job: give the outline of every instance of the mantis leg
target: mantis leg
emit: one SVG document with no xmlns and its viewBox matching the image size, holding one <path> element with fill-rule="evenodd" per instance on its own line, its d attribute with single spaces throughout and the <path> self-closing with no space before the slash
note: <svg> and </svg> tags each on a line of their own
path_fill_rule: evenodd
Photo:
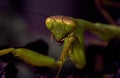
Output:
<svg viewBox="0 0 120 78">
<path fill-rule="evenodd" d="M 15 48 L 11 48 L 7 49 L 4 49 L 0 51 L 0 56 L 7 54 L 11 52 L 15 57 L 17 57 L 22 60 L 34 66 L 40 67 L 45 66 L 45 67 L 54 68 L 58 67 L 58 65 L 56 61 L 51 57 L 47 56 L 44 55 L 31 50 L 22 48 L 14 49 Z"/>
<path fill-rule="evenodd" d="M 78 69 L 83 69 L 84 68 L 86 64 L 86 60 L 84 51 L 81 49 L 80 43 L 77 38 L 72 44 L 69 52 L 71 60 L 73 61 Z"/>
<path fill-rule="evenodd" d="M 0 56 L 6 55 L 7 54 L 13 51 L 15 49 L 13 48 L 10 48 L 6 49 L 0 50 Z"/>
<path fill-rule="evenodd" d="M 73 41 L 69 50 L 70 50 L 69 53 L 71 60 L 75 63 L 77 68 L 81 69 L 85 67 L 86 63 L 86 60 L 84 48 L 84 29 L 78 28 L 77 29 L 75 32 L 76 32 L 75 36 L 75 40 Z"/>
<path fill-rule="evenodd" d="M 20 59 L 25 61 L 26 62 L 27 62 L 32 65 L 35 66 L 41 67 L 44 66 L 48 67 L 53 68 L 57 67 L 57 63 L 56 62 L 52 57 L 46 56 L 37 52 L 27 49 L 21 48 L 16 49 L 16 52 L 13 54 Z"/>
<path fill-rule="evenodd" d="M 56 78 L 58 78 L 61 70 L 63 66 L 63 65 L 65 62 L 68 55 L 68 52 L 72 42 L 73 42 L 75 38 L 74 37 L 70 35 L 71 36 L 64 39 L 64 44 L 63 49 L 61 55 L 59 59 L 59 68 Z"/>
</svg>

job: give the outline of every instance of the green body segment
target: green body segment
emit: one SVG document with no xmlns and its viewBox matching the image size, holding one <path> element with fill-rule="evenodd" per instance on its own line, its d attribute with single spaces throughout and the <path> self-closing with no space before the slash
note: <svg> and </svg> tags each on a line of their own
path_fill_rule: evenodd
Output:
<svg viewBox="0 0 120 78">
<path fill-rule="evenodd" d="M 70 49 L 72 51 L 68 51 L 72 53 L 68 53 L 70 54 L 70 57 L 76 65 L 77 68 L 82 69 L 85 67 L 86 63 L 86 57 L 84 49 L 84 29 L 78 28 L 77 27 L 75 31 L 74 34 L 75 32 L 74 37 L 76 38 L 72 43 Z"/>
<path fill-rule="evenodd" d="M 93 23 L 85 20 L 79 19 L 73 19 L 76 21 L 80 28 L 84 29 L 91 32 L 92 33 L 96 35 L 103 40 L 108 41 L 111 39 L 116 38 L 118 38 L 116 37 L 120 38 L 120 26 L 106 24 L 98 23 Z"/>
<path fill-rule="evenodd" d="M 84 50 L 82 49 L 78 40 L 75 40 L 72 44 L 72 49 L 71 47 L 72 52 L 71 50 L 72 53 L 70 53 L 71 55 L 70 56 L 72 57 L 70 57 L 75 64 L 77 68 L 82 69 L 85 67 L 86 63 L 86 59 Z"/>
<path fill-rule="evenodd" d="M 13 48 L 8 48 L 10 49 L 4 49 L 0 50 L 0 56 L 6 55 L 7 54 L 11 52 L 12 52 Z"/>
<path fill-rule="evenodd" d="M 11 53 L 16 57 L 17 57 L 21 60 L 31 65 L 39 67 L 43 67 L 56 68 L 59 66 L 58 63 L 54 60 L 55 59 L 49 56 L 44 55 L 34 51 L 28 49 L 22 48 L 15 49 L 13 48 L 10 48 L 6 49 L 0 50 L 0 56 L 7 55 L 5 54 Z"/>
<path fill-rule="evenodd" d="M 20 59 L 23 60 L 28 63 L 34 66 L 36 66 L 40 67 L 44 66 L 52 68 L 55 68 L 57 65 L 56 61 L 51 57 L 43 55 L 34 51 L 22 48 L 18 48 L 18 50 L 17 48 L 15 53 L 14 51 L 14 55 Z"/>
</svg>

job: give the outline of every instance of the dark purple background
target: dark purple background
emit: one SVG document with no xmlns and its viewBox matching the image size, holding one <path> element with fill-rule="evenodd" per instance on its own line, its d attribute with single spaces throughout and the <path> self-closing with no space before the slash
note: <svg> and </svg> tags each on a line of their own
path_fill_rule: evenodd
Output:
<svg viewBox="0 0 120 78">
<path fill-rule="evenodd" d="M 8 44 L 9 45 L 13 47 L 15 46 L 19 46 L 20 47 L 25 45 L 30 42 L 34 41 L 38 39 L 42 39 L 46 41 L 48 43 L 49 47 L 49 55 L 56 58 L 56 60 L 59 56 L 62 49 L 62 46 L 57 45 L 55 41 L 51 42 L 50 40 L 50 36 L 51 36 L 49 32 L 45 26 L 45 18 L 46 20 L 47 16 L 56 15 L 64 15 L 79 18 L 87 20 L 94 22 L 97 22 L 108 23 L 98 10 L 94 4 L 94 0 L 0 0 L 0 46 Z M 89 43 L 101 43 L 101 41 L 97 40 L 92 40 L 93 38 L 97 38 L 96 37 L 89 33 L 87 33 L 85 39 L 86 46 Z M 118 19 L 120 12 L 119 13 L 118 9 L 105 7 L 110 13 L 114 18 L 116 20 Z M 23 73 L 23 75 L 28 76 L 27 73 L 32 74 L 26 70 L 21 68 L 20 72 L 26 72 L 25 74 Z M 32 76 L 28 77 L 24 77 L 27 78 L 32 78 Z M 21 65 L 19 63 L 18 69 Z M 23 78 L 22 76 L 21 78 Z"/>
<path fill-rule="evenodd" d="M 56 44 L 55 42 L 51 42 L 50 40 L 50 36 L 51 36 L 49 32 L 45 26 L 45 18 L 46 20 L 47 16 L 56 15 L 64 15 L 73 17 L 78 18 L 84 19 L 89 21 L 96 22 L 108 23 L 105 19 L 97 9 L 94 3 L 94 0 L 0 0 L 0 13 L 4 13 L 3 14 L 3 15 L 1 14 L 1 18 L 0 20 L 4 21 L 3 23 L 0 21 L 3 25 L 1 25 L 0 36 L 1 36 L 0 40 L 1 44 L 0 45 L 3 45 L 8 44 L 14 47 L 15 46 L 23 46 L 30 42 L 34 41 L 38 39 L 42 39 L 46 41 L 49 44 L 50 48 L 49 47 L 50 51 L 51 52 L 55 51 L 54 52 L 58 53 L 57 55 L 59 56 L 60 49 L 61 51 L 61 47 Z M 114 18 L 116 20 L 118 19 L 120 12 L 119 14 L 118 8 L 111 8 L 105 7 L 110 13 Z M 99 41 L 97 40 L 92 40 L 92 38 L 97 38 L 89 33 L 86 34 L 85 42 L 87 45 L 90 41 L 90 43 L 97 43 L 97 41 L 99 45 Z M 6 31 L 6 32 L 2 30 L 5 29 Z M 8 16 L 6 15 L 4 15 L 4 14 L 8 14 Z M 9 21 L 12 20 L 12 22 Z M 9 15 L 10 14 L 12 15 Z"/>
</svg>

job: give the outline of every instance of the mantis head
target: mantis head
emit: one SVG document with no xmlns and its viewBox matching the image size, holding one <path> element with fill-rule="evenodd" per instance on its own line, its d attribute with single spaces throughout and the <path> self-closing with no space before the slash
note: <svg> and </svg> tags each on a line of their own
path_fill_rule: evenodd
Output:
<svg viewBox="0 0 120 78">
<path fill-rule="evenodd" d="M 70 34 L 75 28 L 76 27 L 76 23 L 74 22 L 73 18 L 62 16 L 50 16 L 52 17 L 48 17 L 46 20 L 46 25 L 47 27 L 55 38 L 57 40 L 55 41 L 62 42 L 64 38 Z"/>
</svg>

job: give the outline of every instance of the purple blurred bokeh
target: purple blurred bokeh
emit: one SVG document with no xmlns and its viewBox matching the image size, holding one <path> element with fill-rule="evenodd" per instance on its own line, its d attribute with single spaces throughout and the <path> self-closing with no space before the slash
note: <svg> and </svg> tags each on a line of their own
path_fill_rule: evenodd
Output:
<svg viewBox="0 0 120 78">
<path fill-rule="evenodd" d="M 57 60 L 59 56 L 62 49 L 62 46 L 57 45 L 56 42 L 51 42 L 50 37 L 51 36 L 49 31 L 48 30 L 45 26 L 45 18 L 46 20 L 47 16 L 56 15 L 64 15 L 79 18 L 81 18 L 89 21 L 96 22 L 108 23 L 98 10 L 94 4 L 94 0 L 0 0 L 0 46 L 6 45 L 10 45 L 12 47 L 21 47 L 31 42 L 39 39 L 43 39 L 44 41 L 48 43 L 49 47 L 49 55 L 53 57 Z M 90 32 L 86 32 L 85 40 L 85 44 L 88 45 L 89 43 L 96 44 L 104 43 L 95 36 L 94 35 L 89 33 Z M 120 12 L 116 12 L 116 8 L 115 10 L 111 9 L 108 8 L 108 9 L 115 19 L 116 20 L 120 17 L 118 17 L 120 13 Z M 24 69 L 21 69 L 20 67 L 20 71 L 22 72 L 26 72 L 28 70 Z M 18 69 L 20 66 L 22 65 L 18 65 Z M 26 78 L 30 78 L 30 77 L 26 77 Z M 26 73 L 27 76 L 28 76 L 27 74 L 29 73 Z M 119 19 L 118 22 L 119 24 Z M 27 68 L 26 66 L 25 68 Z"/>
</svg>

